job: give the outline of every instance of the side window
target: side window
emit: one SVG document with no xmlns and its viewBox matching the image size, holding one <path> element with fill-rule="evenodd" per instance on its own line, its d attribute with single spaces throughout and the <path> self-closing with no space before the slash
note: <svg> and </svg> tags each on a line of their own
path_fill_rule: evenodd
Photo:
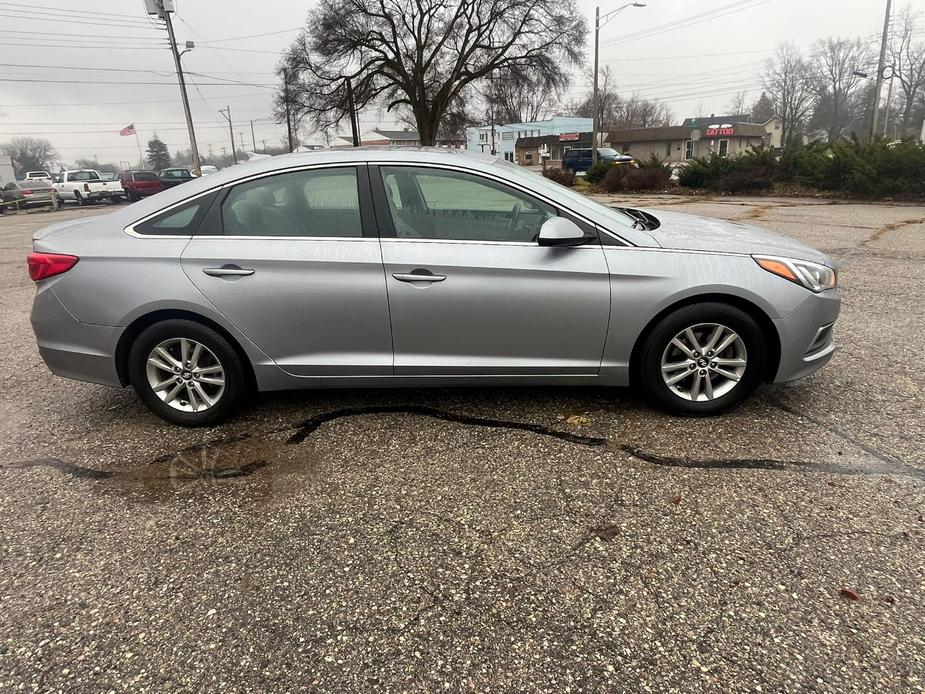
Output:
<svg viewBox="0 0 925 694">
<path fill-rule="evenodd" d="M 190 236 L 194 234 L 216 195 L 215 193 L 205 195 L 174 208 L 133 227 L 136 233 L 144 235 L 165 235 Z"/>
<path fill-rule="evenodd" d="M 355 167 L 340 167 L 299 171 L 271 176 L 240 184 L 231 189 L 222 204 L 222 220 L 225 235 L 240 236 L 337 237 L 361 237 L 363 233 L 359 200 L 357 171 Z"/>
<path fill-rule="evenodd" d="M 512 188 L 475 175 L 453 171 L 415 167 L 381 167 L 383 182 L 397 238 L 514 242 L 535 242 L 542 224 L 557 213 L 554 208 Z"/>
</svg>

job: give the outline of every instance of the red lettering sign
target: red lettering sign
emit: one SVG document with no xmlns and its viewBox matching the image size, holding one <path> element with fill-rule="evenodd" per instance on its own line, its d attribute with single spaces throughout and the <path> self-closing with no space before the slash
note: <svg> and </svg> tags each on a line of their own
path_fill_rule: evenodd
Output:
<svg viewBox="0 0 925 694">
<path fill-rule="evenodd" d="M 730 136 L 735 135 L 735 127 L 715 127 L 713 128 L 707 128 L 704 134 L 708 137 L 723 136 Z"/>
<path fill-rule="evenodd" d="M 564 133 L 559 135 L 559 142 L 577 141 L 579 138 L 579 133 Z"/>
</svg>

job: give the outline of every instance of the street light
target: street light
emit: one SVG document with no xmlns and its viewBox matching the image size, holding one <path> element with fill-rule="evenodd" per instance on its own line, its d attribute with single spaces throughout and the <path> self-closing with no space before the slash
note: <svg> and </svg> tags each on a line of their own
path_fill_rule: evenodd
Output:
<svg viewBox="0 0 925 694">
<path fill-rule="evenodd" d="M 600 28 L 623 10 L 629 7 L 645 7 L 646 3 L 632 2 L 621 6 L 601 16 L 599 5 L 595 9 L 594 65 L 593 86 L 593 97 L 592 101 L 593 111 L 592 142 L 592 164 L 597 162 L 597 152 L 600 123 L 599 122 L 599 93 L 598 89 L 599 37 Z"/>
</svg>

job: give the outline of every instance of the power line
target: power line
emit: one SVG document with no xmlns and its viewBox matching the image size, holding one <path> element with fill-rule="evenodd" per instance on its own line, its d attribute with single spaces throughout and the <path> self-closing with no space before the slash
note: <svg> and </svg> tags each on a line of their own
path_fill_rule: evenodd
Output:
<svg viewBox="0 0 925 694">
<path fill-rule="evenodd" d="M 121 20 L 140 22 L 145 21 L 138 17 L 131 15 L 120 15 L 109 12 L 95 12 L 87 10 L 67 8 L 66 12 L 69 14 L 94 15 L 109 18 L 117 18 Z M 38 10 L 49 10 L 60 13 L 62 8 L 39 5 L 30 2 L 28 8 Z M 0 6 L 6 6 L 16 8 L 21 8 L 24 6 L 20 3 L 0 2 Z"/>
<path fill-rule="evenodd" d="M 158 86 L 162 85 L 177 86 L 170 82 L 136 81 L 71 80 L 43 79 L 13 78 L 0 77 L 0 82 L 33 83 L 80 84 L 124 85 L 135 86 Z M 247 86 L 260 88 L 275 89 L 277 85 L 237 82 L 212 82 L 203 84 L 200 86 Z"/>
<path fill-rule="evenodd" d="M 258 34 L 233 37 L 218 39 L 214 39 L 210 41 L 203 41 L 203 43 L 208 45 L 221 42 L 225 42 L 255 38 L 282 34 L 297 31 L 301 31 L 304 27 L 297 27 Z"/>
</svg>

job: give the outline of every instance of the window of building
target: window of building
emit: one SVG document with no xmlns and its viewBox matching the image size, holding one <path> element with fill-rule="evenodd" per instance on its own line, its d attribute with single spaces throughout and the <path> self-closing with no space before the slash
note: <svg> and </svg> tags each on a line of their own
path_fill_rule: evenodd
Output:
<svg viewBox="0 0 925 694">
<path fill-rule="evenodd" d="M 533 160 L 533 152 L 526 152 L 524 156 L 525 156 L 525 160 L 529 162 Z"/>
<path fill-rule="evenodd" d="M 672 147 L 672 143 L 667 141 L 665 149 L 665 157 L 670 159 Z"/>
<path fill-rule="evenodd" d="M 224 234 L 234 236 L 335 237 L 362 237 L 362 230 L 356 169 L 351 166 L 300 171 L 261 178 L 240 184 L 231 189 L 222 204 L 222 215 Z"/>
<path fill-rule="evenodd" d="M 694 158 L 694 140 L 685 140 L 685 160 L 689 160 Z"/>
<path fill-rule="evenodd" d="M 488 133 L 484 132 L 479 133 L 479 141 L 482 142 L 487 142 L 488 138 Z"/>
<path fill-rule="evenodd" d="M 501 135 L 501 139 L 504 140 L 511 140 L 515 139 L 516 133 L 512 131 L 504 131 Z"/>
<path fill-rule="evenodd" d="M 557 214 L 553 208 L 521 192 L 494 181 L 470 174 L 446 170 L 420 167 L 381 167 L 385 187 L 396 192 L 387 196 L 397 238 L 516 242 L 535 242 L 543 222 Z"/>
<path fill-rule="evenodd" d="M 719 140 L 719 156 L 724 157 L 728 155 L 729 141 L 727 140 Z"/>
</svg>

